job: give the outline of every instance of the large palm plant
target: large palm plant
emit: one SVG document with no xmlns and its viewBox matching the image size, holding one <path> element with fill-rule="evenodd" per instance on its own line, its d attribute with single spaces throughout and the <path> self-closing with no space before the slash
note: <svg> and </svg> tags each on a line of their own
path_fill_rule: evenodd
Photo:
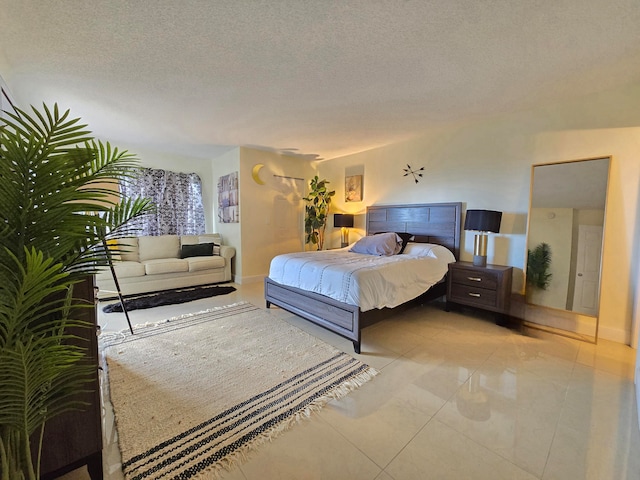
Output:
<svg viewBox="0 0 640 480">
<path fill-rule="evenodd" d="M 5 117 L 0 123 L 0 276 L 0 458 L 0 479 L 39 479 L 39 461 L 44 426 L 49 419 L 69 410 L 82 407 L 71 398 L 80 390 L 87 388 L 92 368 L 82 361 L 85 355 L 84 348 L 70 342 L 69 328 L 86 324 L 78 320 L 82 303 L 73 297 L 73 286 L 108 263 L 105 235 L 117 236 L 125 234 L 126 224 L 132 218 L 143 214 L 150 208 L 147 200 L 123 200 L 116 185 L 122 178 L 133 174 L 138 161 L 132 154 L 121 152 L 93 139 L 78 118 L 69 118 L 69 111 L 60 114 L 57 105 L 51 110 L 45 105 L 42 110 L 4 112 Z M 33 459 L 30 441 L 40 438 Z"/>
</svg>

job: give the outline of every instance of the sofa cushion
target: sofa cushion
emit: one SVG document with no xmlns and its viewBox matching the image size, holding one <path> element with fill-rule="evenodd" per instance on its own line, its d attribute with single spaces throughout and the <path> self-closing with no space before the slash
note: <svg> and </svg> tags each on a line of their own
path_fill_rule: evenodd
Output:
<svg viewBox="0 0 640 480">
<path fill-rule="evenodd" d="M 181 258 L 195 257 L 202 256 L 214 256 L 214 251 L 215 243 L 199 243 L 201 244 L 186 245 L 182 245 L 181 250 Z M 218 249 L 218 255 L 219 253 L 219 247 Z"/>
<path fill-rule="evenodd" d="M 176 235 L 162 235 L 158 236 L 144 236 L 138 237 L 138 243 L 139 257 L 141 262 L 153 259 L 166 259 L 168 258 L 179 259 L 180 255 L 180 250 L 179 237 Z"/>
<path fill-rule="evenodd" d="M 201 256 L 199 257 L 191 257 L 186 259 L 189 265 L 189 272 L 193 272 L 225 267 L 225 259 L 220 256 Z"/>
<path fill-rule="evenodd" d="M 126 238 L 121 238 L 110 240 L 109 241 L 110 244 L 115 243 L 117 252 L 118 258 L 113 257 L 115 259 L 124 261 L 137 262 L 139 261 L 138 246 L 138 237 L 128 237 Z"/>
<path fill-rule="evenodd" d="M 141 276 L 145 275 L 145 269 L 144 265 L 138 262 L 134 261 L 119 261 L 113 263 L 117 278 L 125 278 Z M 111 272 L 107 270 L 106 273 L 111 279 Z"/>
<path fill-rule="evenodd" d="M 160 259 L 152 259 L 143 262 L 146 274 L 149 275 L 168 273 L 189 272 L 189 265 L 186 260 L 175 258 L 162 258 Z"/>
<path fill-rule="evenodd" d="M 119 243 L 117 239 L 108 239 L 107 241 L 106 239 L 107 248 L 111 257 L 111 260 L 115 261 L 119 261 L 121 260 Z"/>
</svg>

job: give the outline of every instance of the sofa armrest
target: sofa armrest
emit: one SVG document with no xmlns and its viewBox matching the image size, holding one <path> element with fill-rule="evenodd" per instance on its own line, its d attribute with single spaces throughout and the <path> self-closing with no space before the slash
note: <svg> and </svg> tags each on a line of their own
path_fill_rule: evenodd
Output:
<svg viewBox="0 0 640 480">
<path fill-rule="evenodd" d="M 221 245 L 220 248 L 220 255 L 226 259 L 228 260 L 232 259 L 235 255 L 235 247 L 225 245 Z"/>
</svg>

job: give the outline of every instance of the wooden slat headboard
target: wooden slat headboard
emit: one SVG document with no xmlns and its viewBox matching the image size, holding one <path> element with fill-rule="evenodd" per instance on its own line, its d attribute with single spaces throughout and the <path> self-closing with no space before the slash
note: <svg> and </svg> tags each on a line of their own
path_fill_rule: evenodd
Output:
<svg viewBox="0 0 640 480">
<path fill-rule="evenodd" d="M 367 207 L 367 223 L 366 227 L 367 235 L 371 235 L 380 232 L 407 232 L 415 235 L 417 242 L 441 244 L 450 249 L 454 254 L 456 259 L 459 260 L 460 252 L 461 224 L 462 203 L 433 203 L 431 204 L 377 205 Z"/>
</svg>

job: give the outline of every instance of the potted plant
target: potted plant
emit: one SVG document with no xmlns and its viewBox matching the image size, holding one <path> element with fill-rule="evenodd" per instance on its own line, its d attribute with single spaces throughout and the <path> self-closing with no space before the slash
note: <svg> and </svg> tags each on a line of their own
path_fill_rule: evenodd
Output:
<svg viewBox="0 0 640 480">
<path fill-rule="evenodd" d="M 552 275 L 549 271 L 551 264 L 551 250 L 549 245 L 545 243 L 541 243 L 532 250 L 528 250 L 527 268 L 526 275 L 527 284 L 539 289 L 546 290 L 551 282 Z"/>
<path fill-rule="evenodd" d="M 60 114 L 57 105 L 51 109 L 44 105 L 41 111 L 33 108 L 31 114 L 16 108 L 14 112 L 5 112 L 0 122 L 0 224 L 0 324 L 0 479 L 5 480 L 26 479 L 35 480 L 40 478 L 39 464 L 44 426 L 50 418 L 82 406 L 72 397 L 80 390 L 85 389 L 96 367 L 83 362 L 87 351 L 68 333 L 70 327 L 87 326 L 79 318 L 81 308 L 95 308 L 74 297 L 74 286 L 108 263 L 105 236 L 124 235 L 129 220 L 145 213 L 151 207 L 145 199 L 127 200 L 121 198 L 117 185 L 122 178 L 133 174 L 137 161 L 133 155 L 94 140 L 78 118 L 70 118 L 69 111 Z M 33 450 L 30 444 L 35 438 L 37 444 Z"/>
<path fill-rule="evenodd" d="M 305 210 L 305 243 L 317 245 L 317 250 L 322 250 L 324 243 L 324 235 L 332 198 L 335 194 L 335 191 L 329 191 L 326 186 L 329 182 L 326 180 L 320 180 L 317 175 L 311 180 L 309 194 L 302 199 L 307 203 Z"/>
</svg>

